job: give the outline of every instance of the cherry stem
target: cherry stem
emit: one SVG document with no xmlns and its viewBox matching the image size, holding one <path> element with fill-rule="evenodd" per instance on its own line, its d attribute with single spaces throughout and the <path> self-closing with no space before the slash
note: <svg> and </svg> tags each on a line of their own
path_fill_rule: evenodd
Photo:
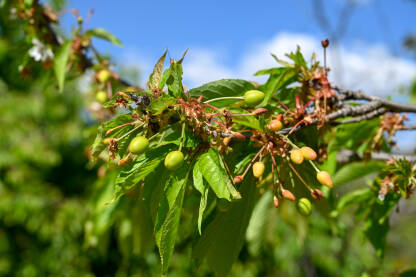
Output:
<svg viewBox="0 0 416 277">
<path fill-rule="evenodd" d="M 242 100 L 245 98 L 241 97 L 218 97 L 220 98 L 216 98 L 205 101 L 204 104 L 207 104 L 211 102 L 223 100 L 227 100 L 231 99 L 238 100 Z"/>
<path fill-rule="evenodd" d="M 273 190 L 273 194 L 276 195 L 277 191 L 277 186 L 275 180 L 275 176 L 274 172 L 275 166 L 277 170 L 277 165 L 275 160 L 271 152 L 269 152 L 272 160 L 272 174 Z"/>
<path fill-rule="evenodd" d="M 274 171 L 275 167 L 273 163 L 272 164 L 272 176 L 273 190 L 273 194 L 275 197 L 277 190 L 277 188 L 275 180 L 275 176 Z M 271 152 L 270 155 L 272 156 Z"/>
<path fill-rule="evenodd" d="M 307 187 L 309 191 L 312 191 L 312 189 L 304 180 L 296 170 L 290 162 L 288 162 L 288 164 L 292 170 L 297 176 L 305 186 L 306 187 Z"/>
<path fill-rule="evenodd" d="M 290 145 L 296 149 L 299 149 L 299 147 L 292 142 L 290 140 L 287 136 L 283 136 L 287 141 Z M 317 167 L 312 160 L 308 160 L 308 161 L 316 171 L 317 172 L 321 171 L 317 168 Z"/>
<path fill-rule="evenodd" d="M 279 103 L 287 112 L 289 112 L 289 108 L 282 102 L 278 99 L 274 97 L 273 99 Z"/>
<path fill-rule="evenodd" d="M 182 149 L 184 137 L 186 124 L 185 123 L 184 121 L 182 124 L 181 138 L 180 140 L 179 151 L 183 150 Z"/>
<path fill-rule="evenodd" d="M 254 114 L 231 114 L 230 116 L 234 117 L 237 116 L 250 116 Z M 224 116 L 224 117 L 227 115 L 221 114 L 212 114 L 209 116 Z"/>
<path fill-rule="evenodd" d="M 135 127 L 131 130 L 119 138 L 117 138 L 117 141 L 119 141 L 124 138 L 130 134 L 134 131 L 143 126 L 143 124 L 141 124 Z"/>
<path fill-rule="evenodd" d="M 311 100 L 307 101 L 307 103 L 303 106 L 304 110 L 310 103 L 314 101 L 312 98 Z"/>
<path fill-rule="evenodd" d="M 136 120 L 134 121 L 120 125 L 108 130 L 107 129 L 106 136 L 107 136 L 113 132 L 115 130 L 122 127 L 129 125 L 135 124 L 136 123 L 140 121 Z"/>
<path fill-rule="evenodd" d="M 289 136 L 292 132 L 293 133 L 294 130 L 301 124 L 306 120 L 303 119 L 301 120 L 295 124 L 289 132 L 288 134 Z"/>
<path fill-rule="evenodd" d="M 210 108 L 214 110 L 221 111 L 220 109 L 216 107 L 209 104 L 202 104 L 201 106 Z"/>
<path fill-rule="evenodd" d="M 231 179 L 232 179 L 232 175 L 227 163 L 225 161 L 222 155 L 220 153 L 219 155 L 221 160 L 225 167 L 228 174 Z"/>
<path fill-rule="evenodd" d="M 270 153 L 273 165 L 276 167 L 277 170 L 277 165 L 275 160 L 272 154 Z M 280 190 L 282 191 L 283 189 L 283 187 L 280 181 L 278 180 L 277 179 L 277 183 L 279 183 Z M 277 188 L 275 188 L 275 191 L 277 191 Z"/>
<path fill-rule="evenodd" d="M 130 151 L 125 158 L 126 160 L 129 159 L 132 153 Z"/>
<path fill-rule="evenodd" d="M 283 138 L 284 136 L 284 138 L 293 148 L 298 149 L 300 148 L 295 144 L 292 142 L 291 141 L 287 136 L 282 135 Z"/>
<path fill-rule="evenodd" d="M 107 81 L 107 95 L 110 100 L 112 97 L 112 89 L 111 82 L 109 81 Z"/>
<path fill-rule="evenodd" d="M 320 171 L 314 163 L 313 161 L 309 160 L 308 159 L 309 162 L 316 171 L 316 172 L 320 172 Z"/>
<path fill-rule="evenodd" d="M 257 153 L 251 161 L 250 163 L 244 172 L 242 176 L 244 178 L 250 168 L 253 163 L 264 149 L 266 145 L 264 145 Z"/>
<path fill-rule="evenodd" d="M 215 122 L 222 127 L 227 130 L 229 129 L 223 124 L 217 120 L 213 118 L 210 119 Z"/>
</svg>

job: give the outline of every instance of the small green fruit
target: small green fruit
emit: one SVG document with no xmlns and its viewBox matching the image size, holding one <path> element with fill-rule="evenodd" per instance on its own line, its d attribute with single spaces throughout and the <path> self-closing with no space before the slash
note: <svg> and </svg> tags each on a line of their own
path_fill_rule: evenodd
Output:
<svg viewBox="0 0 416 277">
<path fill-rule="evenodd" d="M 132 153 L 136 154 L 140 154 L 144 153 L 147 150 L 149 143 L 148 139 L 142 136 L 139 136 L 132 139 L 129 145 L 129 151 Z"/>
<path fill-rule="evenodd" d="M 312 206 L 311 202 L 306 198 L 301 198 L 297 203 L 297 208 L 300 214 L 304 215 L 305 216 L 309 216 L 311 214 Z"/>
<path fill-rule="evenodd" d="M 184 156 L 182 152 L 178 151 L 171 151 L 166 157 L 164 163 L 165 167 L 169 170 L 175 170 L 181 167 L 184 161 Z"/>
<path fill-rule="evenodd" d="M 244 101 L 246 105 L 251 106 L 256 106 L 262 102 L 264 98 L 264 94 L 262 91 L 256 90 L 248 90 L 244 95 Z"/>
<path fill-rule="evenodd" d="M 290 157 L 292 161 L 293 162 L 297 164 L 301 164 L 303 162 L 304 158 L 301 150 L 297 149 L 295 149 L 291 151 Z"/>
<path fill-rule="evenodd" d="M 253 172 L 253 175 L 257 178 L 261 178 L 264 172 L 265 168 L 265 166 L 263 162 L 257 162 L 255 163 L 254 163 L 252 168 Z"/>
<path fill-rule="evenodd" d="M 106 69 L 102 69 L 97 73 L 96 77 L 99 82 L 104 83 L 108 81 L 111 76 L 111 73 Z"/>
<path fill-rule="evenodd" d="M 105 103 L 107 100 L 107 93 L 104 91 L 98 91 L 96 94 L 96 100 L 101 103 Z"/>
</svg>

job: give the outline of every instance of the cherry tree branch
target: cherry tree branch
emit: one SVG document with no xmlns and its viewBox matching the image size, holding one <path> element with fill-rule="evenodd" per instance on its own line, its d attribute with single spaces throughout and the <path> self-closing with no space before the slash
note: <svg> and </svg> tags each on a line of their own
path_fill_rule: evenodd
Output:
<svg viewBox="0 0 416 277">
<path fill-rule="evenodd" d="M 340 109 L 335 112 L 325 115 L 325 121 L 332 125 L 337 125 L 355 123 L 374 118 L 389 112 L 399 112 L 416 113 L 416 105 L 387 100 L 376 96 L 370 95 L 360 90 L 357 91 L 344 89 L 336 86 L 331 87 L 340 94 L 335 96 L 336 104 Z M 301 125 L 295 128 L 292 133 L 300 130 L 306 127 L 317 124 L 319 120 L 315 119 L 310 123 Z M 350 100 L 363 100 L 369 102 L 359 105 L 350 105 L 346 102 Z M 416 125 L 408 125 L 396 130 L 416 130 Z M 289 133 L 292 128 L 284 128 L 277 133 L 285 135 Z M 340 121 L 336 121 L 337 119 L 345 117 L 353 117 L 353 118 Z"/>
<path fill-rule="evenodd" d="M 371 153 L 371 160 L 385 161 L 388 161 L 393 158 L 397 160 L 398 159 L 407 159 L 408 161 L 415 162 L 416 160 L 416 155 L 411 155 L 395 154 L 383 152 L 375 152 Z M 359 161 L 363 160 L 363 157 L 357 153 L 351 150 L 347 149 L 341 149 L 337 154 L 337 162 L 341 164 L 344 164 L 349 163 L 355 161 Z"/>
<path fill-rule="evenodd" d="M 364 100 L 377 103 L 381 106 L 387 108 L 392 112 L 409 112 L 416 113 L 416 105 L 412 105 L 410 104 L 387 100 L 376 96 L 370 95 L 360 90 L 356 91 L 352 90 L 343 89 L 337 86 L 331 87 L 336 91 L 341 94 L 341 100 Z"/>
</svg>

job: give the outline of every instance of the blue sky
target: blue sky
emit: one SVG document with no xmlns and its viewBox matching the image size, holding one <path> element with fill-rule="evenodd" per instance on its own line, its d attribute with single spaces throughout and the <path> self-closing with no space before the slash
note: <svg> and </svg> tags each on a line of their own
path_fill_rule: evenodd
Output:
<svg viewBox="0 0 416 277">
<path fill-rule="evenodd" d="M 142 72 L 142 83 L 158 58 L 167 47 L 172 58 L 179 58 L 188 47 L 189 51 L 184 63 L 184 81 L 190 88 L 206 82 L 225 77 L 250 79 L 262 82 L 262 79 L 251 77 L 255 70 L 275 66 L 270 51 L 281 57 L 287 52 L 295 50 L 298 43 L 308 58 L 315 51 L 321 59 L 320 40 L 327 37 L 333 41 L 332 33 L 318 25 L 315 7 L 312 0 L 237 1 L 233 0 L 189 1 L 149 1 L 69 0 L 68 8 L 77 8 L 84 18 L 90 9 L 95 9 L 88 27 L 103 27 L 117 36 L 125 45 L 121 48 L 99 40 L 94 41 L 98 49 L 113 56 L 116 63 L 139 67 Z M 395 93 L 408 85 L 416 75 L 415 59 L 402 46 L 404 37 L 410 33 L 416 33 L 416 1 L 406 0 L 354 0 L 354 7 L 348 21 L 342 23 L 346 30 L 337 46 L 331 45 L 329 50 L 328 63 L 332 69 L 330 79 L 335 83 L 349 88 L 360 89 L 382 96 L 392 95 L 396 100 L 407 101 L 406 97 Z M 324 13 L 333 30 L 339 23 L 346 0 L 322 0 Z M 414 132 L 398 136 L 405 148 L 415 146 L 416 136 Z M 67 14 L 63 16 L 64 25 L 69 29 L 75 22 L 74 18 Z M 412 124 L 416 121 L 416 117 L 412 117 Z"/>
<path fill-rule="evenodd" d="M 237 1 L 233 0 L 221 1 L 214 0 L 208 1 L 141 1 L 73 0 L 69 2 L 69 7 L 78 9 L 82 15 L 86 15 L 92 7 L 95 12 L 89 26 L 93 27 L 97 26 L 104 27 L 118 36 L 123 42 L 126 48 L 131 47 L 136 48 L 147 55 L 157 56 L 168 46 L 173 55 L 178 55 L 188 47 L 199 46 L 222 49 L 229 52 L 227 62 L 232 63 L 242 51 L 259 40 L 266 40 L 280 31 L 309 34 L 321 38 L 331 36 L 318 26 L 311 0 L 305 0 L 285 1 L 281 0 L 267 1 L 263 0 L 251 1 Z M 411 32 L 416 32 L 415 16 L 416 12 L 416 3 L 409 0 L 359 0 L 356 4 L 347 28 L 347 32 L 342 42 L 346 43 L 356 41 L 385 44 L 395 53 L 403 55 L 402 42 L 403 36 Z M 339 19 L 340 9 L 345 5 L 345 0 L 323 0 L 325 12 L 331 24 L 336 24 Z M 101 48 L 117 56 L 120 49 L 101 43 Z"/>
</svg>

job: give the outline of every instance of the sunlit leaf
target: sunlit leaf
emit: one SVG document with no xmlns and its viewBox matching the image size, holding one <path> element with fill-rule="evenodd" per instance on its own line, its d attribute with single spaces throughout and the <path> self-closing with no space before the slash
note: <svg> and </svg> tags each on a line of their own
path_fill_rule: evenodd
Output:
<svg viewBox="0 0 416 277">
<path fill-rule="evenodd" d="M 159 87 L 160 80 L 162 76 L 162 72 L 165 60 L 165 58 L 167 54 L 167 49 L 161 57 L 160 57 L 153 70 L 149 77 L 148 84 L 149 89 L 154 89 Z"/>
<path fill-rule="evenodd" d="M 86 31 L 85 34 L 87 36 L 100 38 L 108 41 L 118 46 L 122 46 L 122 44 L 120 40 L 115 36 L 106 30 L 102 28 L 94 28 Z"/>
<path fill-rule="evenodd" d="M 60 48 L 56 54 L 53 65 L 54 70 L 56 78 L 58 82 L 59 91 L 62 92 L 62 91 L 64 87 L 66 68 L 68 63 L 71 46 L 72 45 L 71 41 L 66 41 Z"/>
<path fill-rule="evenodd" d="M 203 232 L 193 251 L 193 256 L 199 260 L 206 259 L 209 266 L 216 272 L 218 276 L 226 276 L 231 268 L 232 264 L 236 260 L 243 245 L 247 226 L 250 219 L 256 198 L 256 189 L 253 178 L 246 178 L 240 187 L 242 196 L 241 201 L 232 202 L 229 209 L 225 212 L 218 212 L 216 216 Z"/>
</svg>

